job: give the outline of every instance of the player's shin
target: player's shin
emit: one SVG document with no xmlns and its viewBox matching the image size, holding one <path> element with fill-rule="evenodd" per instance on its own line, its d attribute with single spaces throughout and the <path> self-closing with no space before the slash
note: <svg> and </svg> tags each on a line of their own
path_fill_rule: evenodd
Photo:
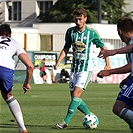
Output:
<svg viewBox="0 0 133 133">
<path fill-rule="evenodd" d="M 120 113 L 120 119 L 121 117 L 124 121 L 125 120 L 126 123 L 128 123 L 129 127 L 131 130 L 132 131 L 133 131 L 133 111 L 129 110 L 131 109 L 123 108 Z M 133 133 L 133 132 L 132 132 L 132 133 Z"/>
<path fill-rule="evenodd" d="M 81 99 L 76 97 L 74 97 L 71 102 L 69 106 L 67 114 L 64 120 L 67 125 L 68 125 L 71 119 L 75 112 L 81 101 Z"/>
<path fill-rule="evenodd" d="M 9 108 L 15 119 L 18 125 L 19 129 L 19 130 L 24 131 L 22 130 L 26 130 L 26 128 L 24 124 L 22 113 L 20 107 L 20 106 L 16 99 L 12 96 L 11 98 L 10 96 L 10 98 L 6 100 L 6 104 L 7 103 Z"/>
<path fill-rule="evenodd" d="M 85 115 L 90 114 L 90 111 L 87 106 L 85 102 L 81 99 L 80 105 L 78 106 L 78 110 L 85 114 Z"/>
</svg>

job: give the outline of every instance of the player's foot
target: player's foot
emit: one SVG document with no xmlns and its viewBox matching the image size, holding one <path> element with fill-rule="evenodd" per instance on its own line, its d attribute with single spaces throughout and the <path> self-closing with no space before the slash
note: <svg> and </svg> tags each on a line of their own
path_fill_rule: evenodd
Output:
<svg viewBox="0 0 133 133">
<path fill-rule="evenodd" d="M 68 125 L 64 122 L 60 123 L 57 123 L 56 126 L 57 128 L 62 129 L 66 128 L 67 126 Z"/>
<path fill-rule="evenodd" d="M 29 131 L 25 130 L 21 133 L 29 133 L 27 132 Z"/>
<path fill-rule="evenodd" d="M 19 133 L 28 133 L 28 131 L 26 130 L 20 131 L 19 129 Z"/>
</svg>

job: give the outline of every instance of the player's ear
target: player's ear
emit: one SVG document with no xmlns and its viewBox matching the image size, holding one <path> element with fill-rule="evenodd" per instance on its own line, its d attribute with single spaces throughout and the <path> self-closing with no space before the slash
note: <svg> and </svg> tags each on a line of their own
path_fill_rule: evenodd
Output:
<svg viewBox="0 0 133 133">
<path fill-rule="evenodd" d="M 85 23 L 87 21 L 87 17 L 85 17 Z"/>
<path fill-rule="evenodd" d="M 9 34 L 8 37 L 11 37 L 11 34 Z"/>
</svg>

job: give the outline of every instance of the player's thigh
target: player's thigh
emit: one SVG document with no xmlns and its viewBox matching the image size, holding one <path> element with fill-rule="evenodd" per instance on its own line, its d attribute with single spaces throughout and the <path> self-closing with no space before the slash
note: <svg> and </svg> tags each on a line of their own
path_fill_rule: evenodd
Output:
<svg viewBox="0 0 133 133">
<path fill-rule="evenodd" d="M 129 108 L 133 108 L 133 77 L 132 77 L 129 79 L 128 80 L 123 86 L 117 97 L 117 100 L 119 100 L 125 103 Z"/>
<path fill-rule="evenodd" d="M 75 85 L 73 93 L 73 97 L 77 97 L 80 98 L 82 94 L 83 90 L 83 89 L 80 88 L 76 86 Z"/>
<path fill-rule="evenodd" d="M 87 85 L 90 81 L 92 74 L 92 72 L 79 72 L 75 73 L 71 73 L 70 78 L 70 91 L 74 91 L 75 86 L 83 90 L 85 90 Z"/>
</svg>

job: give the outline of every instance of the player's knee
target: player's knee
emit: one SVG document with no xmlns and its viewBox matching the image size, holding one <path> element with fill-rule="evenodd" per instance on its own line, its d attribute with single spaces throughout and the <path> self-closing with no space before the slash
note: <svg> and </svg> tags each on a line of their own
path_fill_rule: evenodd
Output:
<svg viewBox="0 0 133 133">
<path fill-rule="evenodd" d="M 113 113 L 118 116 L 120 115 L 120 111 L 121 109 L 115 106 L 114 106 L 112 110 Z"/>
<path fill-rule="evenodd" d="M 120 116 L 120 113 L 122 109 L 126 106 L 125 103 L 119 100 L 115 100 L 117 101 L 115 102 L 112 110 L 115 115 Z"/>
<path fill-rule="evenodd" d="M 8 104 L 14 101 L 15 100 L 17 100 L 12 96 L 6 100 L 7 105 Z"/>
</svg>

